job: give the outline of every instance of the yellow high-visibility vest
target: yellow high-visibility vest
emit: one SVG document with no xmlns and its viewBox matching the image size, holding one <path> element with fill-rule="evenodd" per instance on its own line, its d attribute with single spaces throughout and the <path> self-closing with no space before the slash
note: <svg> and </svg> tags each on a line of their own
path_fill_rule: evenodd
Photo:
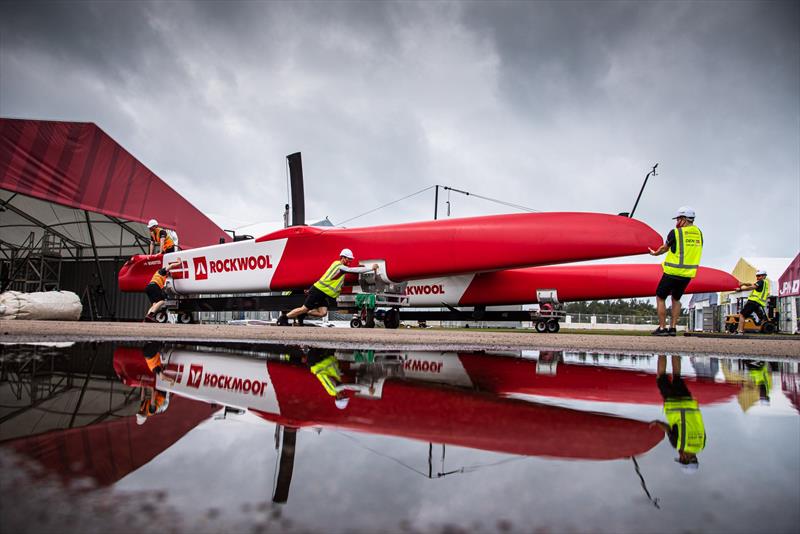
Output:
<svg viewBox="0 0 800 534">
<path fill-rule="evenodd" d="M 665 416 L 670 427 L 677 425 L 678 433 L 677 450 L 696 454 L 704 448 L 706 443 L 706 437 L 704 425 L 697 401 L 690 399 L 682 399 L 680 400 L 666 400 L 664 406 Z"/>
<path fill-rule="evenodd" d="M 337 393 L 336 388 L 337 383 L 333 381 L 341 382 L 341 377 L 335 356 L 330 356 L 309 368 L 311 371 L 321 383 L 330 396 L 334 396 L 335 397 Z"/>
<path fill-rule="evenodd" d="M 342 264 L 340 260 L 335 260 L 324 274 L 313 286 L 334 299 L 340 295 L 344 280 L 345 273 L 340 271 L 339 268 Z"/>
<path fill-rule="evenodd" d="M 676 247 L 675 253 L 670 248 L 662 265 L 663 272 L 670 275 L 688 278 L 695 278 L 702 254 L 703 240 L 702 234 L 699 228 L 693 225 L 675 229 Z"/>
<path fill-rule="evenodd" d="M 754 301 L 762 306 L 766 306 L 768 298 L 770 294 L 770 289 L 769 280 L 764 277 L 762 289 L 761 291 L 753 290 L 748 299 L 748 301 Z"/>
</svg>

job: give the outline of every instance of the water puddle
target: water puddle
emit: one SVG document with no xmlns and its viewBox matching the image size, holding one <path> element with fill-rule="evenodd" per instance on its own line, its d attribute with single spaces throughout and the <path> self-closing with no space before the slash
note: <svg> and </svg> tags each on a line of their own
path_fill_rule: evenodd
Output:
<svg viewBox="0 0 800 534">
<path fill-rule="evenodd" d="M 174 532 L 358 531 L 599 532 L 796 532 L 800 521 L 800 372 L 798 362 L 661 355 L 625 355 L 562 351 L 471 352 L 350 349 L 245 344 L 127 343 L 0 345 L 0 488 L 3 531 L 51 532 L 100 532 L 156 528 Z"/>
</svg>

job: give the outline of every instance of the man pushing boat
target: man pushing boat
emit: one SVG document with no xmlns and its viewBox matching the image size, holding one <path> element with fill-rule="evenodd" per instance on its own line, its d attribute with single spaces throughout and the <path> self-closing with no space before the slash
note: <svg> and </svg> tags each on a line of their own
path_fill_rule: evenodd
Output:
<svg viewBox="0 0 800 534">
<path fill-rule="evenodd" d="M 377 272 L 379 266 L 375 263 L 371 266 L 349 267 L 354 258 L 353 252 L 346 247 L 340 253 L 340 257 L 332 263 L 320 279 L 307 290 L 307 297 L 303 305 L 290 311 L 286 316 L 289 319 L 295 319 L 305 314 L 314 317 L 324 317 L 328 312 L 329 307 L 335 306 L 335 300 L 340 295 L 346 273 L 362 274 L 371 270 Z"/>
</svg>

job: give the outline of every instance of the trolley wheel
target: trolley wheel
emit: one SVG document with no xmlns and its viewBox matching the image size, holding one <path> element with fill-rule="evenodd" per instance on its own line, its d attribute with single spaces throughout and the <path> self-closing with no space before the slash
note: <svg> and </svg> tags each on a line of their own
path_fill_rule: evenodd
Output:
<svg viewBox="0 0 800 534">
<path fill-rule="evenodd" d="M 400 324 L 399 310 L 393 308 L 385 312 L 383 319 L 384 327 L 390 329 L 397 329 Z"/>
<path fill-rule="evenodd" d="M 362 326 L 362 322 L 360 318 L 356 317 L 355 316 L 352 320 L 351 318 L 350 324 L 351 328 L 361 328 Z"/>
<path fill-rule="evenodd" d="M 734 333 L 737 331 L 738 327 L 739 326 L 735 323 L 730 323 L 726 325 L 726 328 L 729 333 Z"/>
<path fill-rule="evenodd" d="M 193 322 L 191 313 L 186 312 L 184 311 L 180 311 L 177 315 L 177 321 L 181 324 L 190 324 Z"/>
<path fill-rule="evenodd" d="M 374 315 L 375 311 L 374 309 L 368 309 L 366 312 L 366 316 L 365 325 L 363 325 L 367 328 L 374 328 L 375 326 L 375 319 Z"/>
<path fill-rule="evenodd" d="M 279 326 L 289 326 L 289 320 L 286 314 L 285 313 L 281 313 L 277 319 L 276 321 L 276 325 Z"/>
<path fill-rule="evenodd" d="M 762 327 L 762 332 L 767 334 L 771 334 L 776 332 L 777 329 L 775 324 L 771 322 L 766 322 Z"/>
<path fill-rule="evenodd" d="M 545 321 L 536 321 L 535 327 L 535 331 L 538 333 L 543 333 L 547 332 L 547 325 Z"/>
<path fill-rule="evenodd" d="M 557 333 L 560 329 L 560 325 L 559 321 L 552 319 L 551 319 L 546 322 L 546 328 L 548 333 Z"/>
<path fill-rule="evenodd" d="M 162 310 L 163 311 L 159 311 L 154 315 L 155 322 L 160 323 L 165 323 L 168 321 L 168 317 L 167 312 Z"/>
</svg>

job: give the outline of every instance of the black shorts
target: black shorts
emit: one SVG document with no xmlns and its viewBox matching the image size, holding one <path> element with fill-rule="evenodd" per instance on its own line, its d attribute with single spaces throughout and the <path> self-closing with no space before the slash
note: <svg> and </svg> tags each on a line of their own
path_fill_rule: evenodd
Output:
<svg viewBox="0 0 800 534">
<path fill-rule="evenodd" d="M 311 286 L 304 304 L 305 307 L 310 310 L 322 307 L 332 308 L 336 308 L 336 301 L 314 286 Z"/>
<path fill-rule="evenodd" d="M 766 316 L 762 306 L 758 303 L 752 300 L 748 300 L 742 309 L 740 313 L 746 318 L 754 314 L 758 316 L 759 320 L 763 320 Z"/>
<path fill-rule="evenodd" d="M 660 392 L 664 400 L 670 399 L 691 398 L 691 394 L 682 378 L 678 377 L 671 379 L 669 375 L 665 374 L 657 377 L 657 384 Z"/>
<path fill-rule="evenodd" d="M 156 283 L 152 282 L 146 286 L 146 294 L 150 300 L 151 304 L 165 300 L 165 296 L 162 288 L 160 288 Z"/>
<path fill-rule="evenodd" d="M 663 300 L 670 296 L 674 299 L 679 300 L 683 295 L 686 288 L 691 280 L 691 278 L 676 276 L 664 273 L 660 281 L 656 290 L 656 296 Z"/>
</svg>

